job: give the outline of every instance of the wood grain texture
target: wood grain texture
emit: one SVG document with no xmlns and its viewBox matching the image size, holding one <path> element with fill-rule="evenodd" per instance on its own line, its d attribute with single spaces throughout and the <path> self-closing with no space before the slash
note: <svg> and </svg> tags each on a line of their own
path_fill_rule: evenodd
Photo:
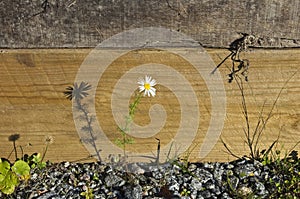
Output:
<svg viewBox="0 0 300 199">
<path fill-rule="evenodd" d="M 299 16 L 300 0 L 294 0 L 287 1 L 281 0 L 264 0 L 260 1 L 238 0 L 219 1 L 213 0 L 149 0 L 145 1 L 135 0 L 116 0 L 112 1 L 102 0 L 79 1 L 73 0 L 34 0 L 30 1 L 8 0 L 0 2 L 0 47 L 5 48 L 59 48 L 94 47 L 104 40 L 118 33 L 135 28 L 152 27 L 163 27 L 184 33 L 190 36 L 195 40 L 207 47 L 227 47 L 231 42 L 239 37 L 239 32 L 254 34 L 264 38 L 268 42 L 260 45 L 267 47 L 300 47 L 300 35 Z"/>
<path fill-rule="evenodd" d="M 13 134 L 20 134 L 20 138 L 16 145 L 26 146 L 29 142 L 33 146 L 23 147 L 25 153 L 42 152 L 45 146 L 43 139 L 47 134 L 52 136 L 56 139 L 49 148 L 46 158 L 52 161 L 75 161 L 90 156 L 81 142 L 76 130 L 73 118 L 71 102 L 65 99 L 63 92 L 67 86 L 72 85 L 80 65 L 91 49 L 55 49 L 9 50 L 1 50 L 0 57 L 0 147 L 0 157 L 7 157 L 12 150 L 12 143 L 8 141 L 8 137 Z M 273 115 L 261 139 L 261 149 L 266 148 L 275 140 L 280 132 L 279 150 L 282 144 L 287 150 L 294 146 L 296 142 L 300 140 L 300 74 L 299 70 L 300 58 L 300 50 L 260 50 L 256 49 L 242 54 L 243 57 L 250 60 L 249 82 L 244 85 L 250 118 L 250 123 L 252 130 L 256 124 L 261 108 L 264 103 L 264 116 L 269 112 L 276 97 L 287 80 L 290 79 L 283 90 L 274 110 Z M 220 68 L 226 90 L 227 102 L 225 125 L 221 136 L 231 149 L 239 155 L 248 154 L 247 148 L 244 142 L 244 136 L 243 129 L 245 125 L 242 113 L 240 92 L 235 82 L 229 84 L 227 80 L 228 68 L 231 64 L 228 60 Z M 204 160 L 209 161 L 226 161 L 232 159 L 225 151 L 220 140 Z M 228 54 L 228 50 L 216 49 L 205 49 L 217 65 Z M 204 135 L 199 134 L 194 141 L 195 145 L 203 142 Z M 196 160 L 197 155 L 200 146 L 197 146 L 191 155 L 192 160 Z M 204 100 L 203 107 L 210 107 Z M 300 151 L 299 144 L 295 149 Z M 173 100 L 168 101 L 172 106 Z"/>
</svg>

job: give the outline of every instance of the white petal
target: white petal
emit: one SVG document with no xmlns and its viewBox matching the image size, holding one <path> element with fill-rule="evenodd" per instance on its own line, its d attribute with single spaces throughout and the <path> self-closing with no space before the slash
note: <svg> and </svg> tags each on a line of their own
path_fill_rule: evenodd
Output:
<svg viewBox="0 0 300 199">
<path fill-rule="evenodd" d="M 150 82 L 152 78 L 150 76 L 146 76 L 145 78 L 145 82 L 147 83 L 151 83 Z"/>
<path fill-rule="evenodd" d="M 152 87 L 151 88 L 150 90 L 153 94 L 154 93 L 155 96 L 156 89 Z"/>
<path fill-rule="evenodd" d="M 144 97 L 147 93 L 148 96 L 148 90 L 145 90 L 144 95 Z"/>
<path fill-rule="evenodd" d="M 138 81 L 138 84 L 143 85 L 144 85 L 144 80 L 142 79 Z"/>
<path fill-rule="evenodd" d="M 149 93 L 152 94 L 150 95 L 154 97 L 155 95 L 155 91 L 151 90 L 149 90 Z"/>
<path fill-rule="evenodd" d="M 145 88 L 144 86 L 143 86 L 139 86 L 139 88 L 140 92 L 146 89 Z"/>
<path fill-rule="evenodd" d="M 150 82 L 150 86 L 155 86 L 156 84 L 156 80 L 152 79 Z"/>
</svg>

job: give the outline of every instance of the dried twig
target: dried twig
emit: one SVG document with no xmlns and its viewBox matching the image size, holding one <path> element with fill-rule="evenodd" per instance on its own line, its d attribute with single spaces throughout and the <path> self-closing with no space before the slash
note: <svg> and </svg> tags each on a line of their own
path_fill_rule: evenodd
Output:
<svg viewBox="0 0 300 199">
<path fill-rule="evenodd" d="M 244 33 L 239 33 L 243 36 L 242 37 L 236 40 L 231 43 L 229 49 L 232 52 L 222 60 L 210 74 L 214 74 L 217 69 L 230 57 L 232 61 L 232 66 L 231 73 L 228 74 L 229 78 L 229 83 L 231 83 L 233 79 L 233 77 L 236 73 L 241 71 L 241 73 L 244 77 L 247 82 L 248 80 L 248 75 L 249 61 L 246 59 L 240 59 L 240 53 L 247 50 L 249 47 L 255 45 L 259 40 L 259 38 L 254 35 L 252 35 Z M 235 65 L 238 64 L 237 66 Z"/>
</svg>

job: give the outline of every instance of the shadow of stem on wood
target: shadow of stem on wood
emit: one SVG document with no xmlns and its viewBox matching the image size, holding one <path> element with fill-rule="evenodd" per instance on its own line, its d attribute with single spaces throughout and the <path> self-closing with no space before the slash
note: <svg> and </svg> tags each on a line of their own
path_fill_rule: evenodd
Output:
<svg viewBox="0 0 300 199">
<path fill-rule="evenodd" d="M 87 96 L 88 96 L 88 92 L 91 88 L 91 85 L 85 82 L 81 82 L 79 86 L 76 82 L 73 86 L 71 86 L 67 87 L 65 92 L 64 93 L 67 99 L 71 100 L 74 99 L 76 104 L 76 109 L 83 113 L 82 118 L 86 121 L 86 125 L 82 127 L 81 131 L 82 130 L 88 133 L 89 137 L 90 138 L 84 139 L 81 140 L 90 144 L 91 144 L 99 161 L 102 161 L 100 154 L 101 149 L 100 151 L 97 147 L 96 142 L 95 142 L 97 138 L 96 137 L 94 131 L 92 127 L 92 123 L 94 119 L 92 116 L 89 116 L 88 108 L 87 104 L 82 104 L 82 99 Z"/>
<path fill-rule="evenodd" d="M 16 141 L 20 138 L 20 134 L 13 134 L 9 136 L 8 139 L 9 141 L 13 142 L 13 149 L 11 153 L 9 155 L 8 159 L 9 159 L 12 153 L 15 152 L 15 160 L 17 160 L 18 156 L 17 154 Z"/>
</svg>

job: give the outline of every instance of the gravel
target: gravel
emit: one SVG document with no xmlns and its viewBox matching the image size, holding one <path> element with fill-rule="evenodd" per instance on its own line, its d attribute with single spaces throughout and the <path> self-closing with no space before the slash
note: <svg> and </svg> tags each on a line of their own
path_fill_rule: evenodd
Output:
<svg viewBox="0 0 300 199">
<path fill-rule="evenodd" d="M 158 166 L 149 166 L 150 170 L 143 170 L 143 164 L 134 164 L 134 169 L 138 169 L 139 173 L 131 173 L 122 171 L 110 165 L 98 162 L 90 163 L 73 163 L 67 162 L 55 163 L 47 163 L 47 167 L 41 170 L 37 169 L 31 169 L 31 179 L 26 182 L 22 182 L 17 188 L 14 193 L 7 198 L 18 198 L 22 199 L 26 198 L 35 199 L 53 199 L 86 198 L 80 194 L 91 190 L 95 198 L 112 199 L 128 199 L 177 198 L 220 198 L 227 199 L 241 197 L 250 195 L 254 198 L 268 198 L 277 191 L 275 186 L 271 184 L 269 179 L 279 182 L 285 179 L 280 178 L 269 166 L 265 166 L 257 161 L 243 158 L 235 161 L 224 163 L 189 163 L 188 166 L 178 161 L 171 163 L 166 163 Z M 6 196 L 0 194 L 0 198 L 6 198 Z"/>
</svg>

